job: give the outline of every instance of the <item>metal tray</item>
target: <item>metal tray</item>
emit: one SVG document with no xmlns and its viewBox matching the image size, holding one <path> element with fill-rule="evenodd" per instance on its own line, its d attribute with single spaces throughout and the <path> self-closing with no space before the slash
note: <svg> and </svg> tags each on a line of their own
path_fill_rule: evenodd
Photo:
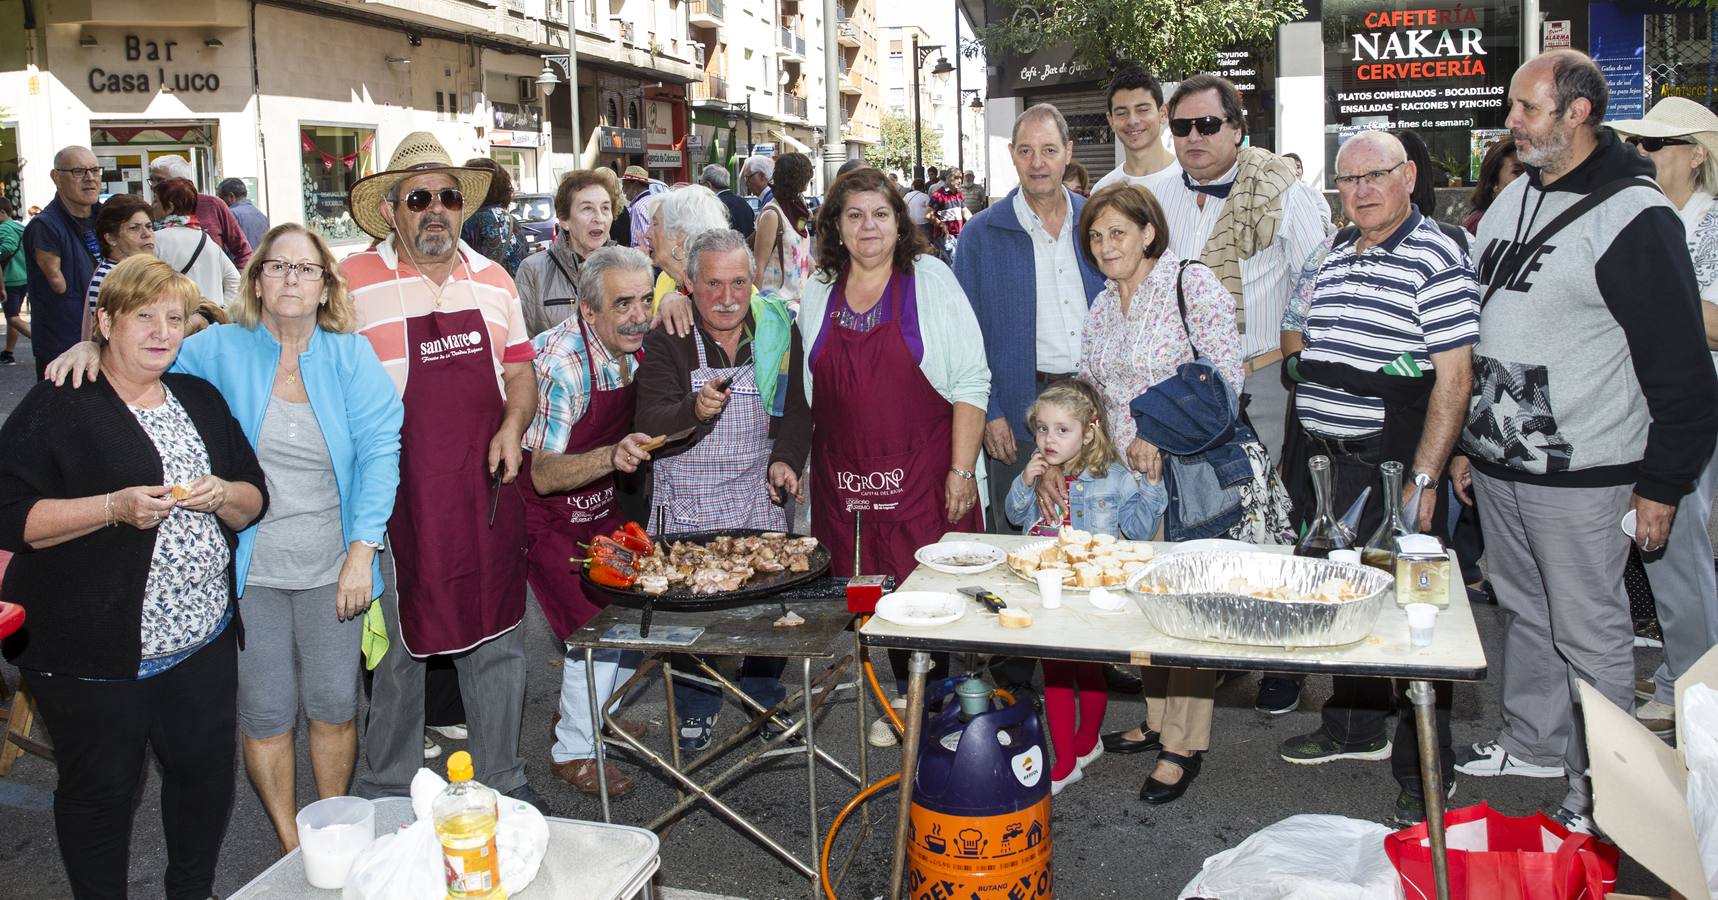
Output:
<svg viewBox="0 0 1718 900">
<path fill-rule="evenodd" d="M 736 591 L 713 594 L 696 594 L 683 590 L 671 590 L 661 594 L 649 594 L 637 589 L 623 590 L 598 585 L 590 580 L 587 573 L 581 568 L 580 576 L 585 590 L 610 598 L 613 603 L 629 608 L 640 609 L 651 608 L 669 612 L 687 612 L 733 608 L 768 600 L 779 594 L 823 577 L 831 566 L 831 557 L 828 548 L 820 543 L 809 556 L 810 570 L 802 573 L 783 572 L 755 574 L 744 587 Z M 670 544 L 681 541 L 704 544 L 718 537 L 742 537 L 773 533 L 762 529 L 731 529 L 726 530 L 673 534 L 652 538 L 659 544 Z"/>
<path fill-rule="evenodd" d="M 1379 570 L 1347 563 L 1282 554 L 1208 551 L 1158 557 L 1129 580 L 1127 588 L 1152 626 L 1169 636 L 1200 641 L 1287 648 L 1337 646 L 1357 642 L 1367 637 L 1393 586 L 1393 576 Z M 1237 575 L 1255 583 L 1278 585 L 1298 593 L 1309 593 L 1326 578 L 1340 577 L 1366 593 L 1358 599 L 1334 601 L 1264 599 L 1228 592 L 1224 586 Z M 1172 593 L 1140 592 L 1137 585 L 1146 580 L 1171 587 Z"/>
</svg>

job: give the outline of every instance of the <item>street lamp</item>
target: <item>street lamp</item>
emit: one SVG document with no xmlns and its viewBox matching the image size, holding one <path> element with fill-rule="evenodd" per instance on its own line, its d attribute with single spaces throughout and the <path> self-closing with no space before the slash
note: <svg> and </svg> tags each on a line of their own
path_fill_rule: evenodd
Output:
<svg viewBox="0 0 1718 900">
<path fill-rule="evenodd" d="M 919 180 L 925 178 L 925 172 L 922 162 L 922 135 L 920 81 L 920 70 L 933 51 L 942 49 L 942 45 L 933 45 L 921 47 L 916 33 L 912 39 L 913 59 L 913 101 L 914 123 L 914 159 L 913 180 Z M 945 58 L 941 58 L 932 74 L 945 74 L 953 69 Z"/>
<path fill-rule="evenodd" d="M 742 109 L 747 126 L 748 142 L 747 155 L 750 155 L 753 142 L 753 121 L 751 99 L 749 93 L 743 104 L 737 104 L 727 100 L 726 118 L 731 131 L 737 127 Z"/>
<path fill-rule="evenodd" d="M 575 158 L 582 158 L 583 144 L 580 134 L 579 101 L 576 80 L 576 55 L 570 51 L 568 54 L 551 54 L 542 56 L 543 68 L 535 80 L 543 97 L 545 115 L 550 117 L 549 98 L 556 89 L 560 80 L 555 71 L 556 66 L 560 67 L 572 89 L 569 100 L 570 114 L 570 129 Z M 550 130 L 550 140 L 552 149 L 553 124 L 551 115 Z"/>
<path fill-rule="evenodd" d="M 959 91 L 955 108 L 957 129 L 957 168 L 964 173 L 964 112 L 960 103 L 968 94 L 973 95 L 970 104 L 967 108 L 976 111 L 981 111 L 984 107 L 979 95 L 983 92 L 979 89 L 956 89 Z"/>
</svg>

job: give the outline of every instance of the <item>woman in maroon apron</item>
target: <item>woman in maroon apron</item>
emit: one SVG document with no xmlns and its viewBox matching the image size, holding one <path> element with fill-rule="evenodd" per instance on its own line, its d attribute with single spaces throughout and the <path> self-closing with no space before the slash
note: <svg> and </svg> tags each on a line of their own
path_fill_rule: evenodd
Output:
<svg viewBox="0 0 1718 900">
<path fill-rule="evenodd" d="M 808 284 L 799 324 L 807 344 L 808 386 L 814 423 L 811 482 L 812 532 L 831 549 L 834 575 L 852 575 L 855 511 L 862 512 L 861 574 L 884 574 L 903 581 L 915 566 L 914 551 L 951 531 L 983 531 L 973 474 L 981 438 L 989 375 L 980 355 L 963 367 L 948 365 L 946 346 L 983 346 L 976 320 L 947 267 L 932 257 L 908 219 L 903 203 L 877 170 L 860 169 L 839 178 L 819 213 L 819 278 Z M 969 333 L 922 333 L 919 322 L 934 313 L 936 322 L 971 328 Z M 946 384 L 935 384 L 926 373 L 932 356 L 943 353 L 934 369 Z M 950 393 L 967 390 L 969 399 L 951 403 Z M 904 661 L 891 654 L 900 678 Z"/>
</svg>

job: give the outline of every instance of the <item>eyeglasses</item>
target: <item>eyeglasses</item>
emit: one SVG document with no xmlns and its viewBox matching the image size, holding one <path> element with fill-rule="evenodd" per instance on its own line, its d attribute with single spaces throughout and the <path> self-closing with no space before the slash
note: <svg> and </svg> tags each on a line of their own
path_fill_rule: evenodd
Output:
<svg viewBox="0 0 1718 900">
<path fill-rule="evenodd" d="M 99 166 L 93 167 L 55 168 L 56 171 L 66 174 L 74 178 L 82 179 L 99 177 L 102 170 Z"/>
<path fill-rule="evenodd" d="M 426 189 L 417 189 L 408 193 L 405 198 L 407 208 L 414 212 L 421 212 L 429 207 L 432 199 L 439 199 L 440 204 L 447 210 L 457 212 L 463 208 L 463 195 L 458 189 L 446 188 L 439 191 L 433 191 Z"/>
<path fill-rule="evenodd" d="M 1386 176 L 1406 164 L 1406 160 L 1388 168 L 1376 170 L 1356 175 L 1336 175 L 1333 180 L 1338 190 L 1353 189 L 1362 184 L 1368 187 L 1375 187 L 1381 183 Z"/>
<path fill-rule="evenodd" d="M 1685 138 L 1675 138 L 1632 136 L 1626 139 L 1629 144 L 1643 149 L 1647 152 L 1658 152 L 1666 146 L 1674 146 L 1693 145 L 1695 141 Z"/>
<path fill-rule="evenodd" d="M 288 272 L 296 273 L 301 280 L 321 280 L 326 272 L 325 267 L 319 264 L 311 263 L 288 263 L 283 260 L 275 259 L 262 261 L 260 269 L 262 276 L 273 278 L 284 278 Z"/>
<path fill-rule="evenodd" d="M 1195 127 L 1202 136 L 1212 136 L 1219 132 L 1224 125 L 1229 123 L 1226 118 L 1217 116 L 1203 116 L 1196 118 L 1171 118 L 1169 125 L 1172 134 L 1177 137 L 1187 137 Z"/>
</svg>

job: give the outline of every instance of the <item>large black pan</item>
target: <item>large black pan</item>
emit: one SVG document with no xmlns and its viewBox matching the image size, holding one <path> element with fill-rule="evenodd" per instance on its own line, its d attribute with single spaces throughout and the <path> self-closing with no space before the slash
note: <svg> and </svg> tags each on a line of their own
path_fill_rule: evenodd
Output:
<svg viewBox="0 0 1718 900">
<path fill-rule="evenodd" d="M 586 590 L 608 598 L 614 603 L 630 608 L 646 610 L 647 616 L 654 609 L 676 612 L 687 612 L 725 609 L 751 605 L 824 576 L 830 568 L 831 556 L 827 547 L 819 544 L 809 556 L 810 569 L 804 572 L 755 573 L 740 590 L 713 594 L 695 594 L 677 585 L 664 594 L 649 594 L 637 589 L 624 590 L 596 585 L 581 569 L 581 579 Z M 655 538 L 659 545 L 670 545 L 676 542 L 707 544 L 719 536 L 744 537 L 771 533 L 761 529 L 731 529 L 733 530 L 672 534 Z"/>
</svg>

